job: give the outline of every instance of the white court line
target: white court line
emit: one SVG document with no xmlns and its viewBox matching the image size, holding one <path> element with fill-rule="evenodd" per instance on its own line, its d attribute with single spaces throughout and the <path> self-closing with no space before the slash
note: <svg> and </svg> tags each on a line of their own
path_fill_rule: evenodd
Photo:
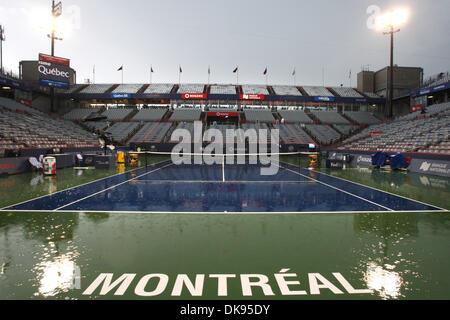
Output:
<svg viewBox="0 0 450 320">
<path fill-rule="evenodd" d="M 325 183 L 307 176 L 286 168 L 279 166 L 280 168 L 284 169 L 301 176 L 312 180 L 316 182 L 331 188 L 347 194 L 365 201 L 369 203 L 373 204 L 377 206 L 385 209 L 392 212 L 396 211 L 392 209 L 379 204 L 366 199 L 362 197 L 358 196 L 354 194 L 341 189 Z"/>
<path fill-rule="evenodd" d="M 65 205 L 60 207 L 53 210 L 51 211 L 58 211 L 58 210 L 69 206 L 73 204 L 84 200 L 92 197 L 96 195 L 112 189 L 129 182 L 133 180 L 137 179 L 141 177 L 152 173 L 165 168 L 174 164 L 172 163 L 170 164 L 169 164 L 151 171 L 120 183 L 108 188 L 102 190 L 85 197 L 81 199 L 77 200 Z"/>
<path fill-rule="evenodd" d="M 392 193 L 388 191 L 381 190 L 376 188 L 356 182 L 339 177 L 336 177 L 322 172 L 316 171 L 313 172 L 324 175 L 333 178 L 347 182 L 355 184 L 360 186 L 369 188 L 373 190 L 388 194 L 405 199 L 411 201 L 424 205 L 437 208 L 444 211 L 448 211 L 447 209 L 439 207 L 438 206 L 422 202 L 418 200 L 413 199 L 400 195 Z M 286 163 L 287 165 L 291 165 L 292 164 Z"/>
<path fill-rule="evenodd" d="M 223 182 L 227 181 L 225 179 L 225 162 L 223 159 L 222 164 L 222 172 L 223 180 L 222 178 Z"/>
<path fill-rule="evenodd" d="M 31 200 L 26 200 L 18 203 L 9 205 L 0 209 L 0 211 L 4 211 L 7 208 L 16 206 L 29 202 L 43 198 L 61 193 L 67 191 L 80 187 L 93 183 L 94 183 L 110 178 L 116 177 L 118 176 L 127 174 L 138 170 L 146 168 L 145 166 L 138 168 L 127 171 L 123 173 L 119 173 L 106 177 L 75 186 L 62 190 L 49 194 L 30 199 Z M 165 162 L 170 160 L 166 160 L 150 165 L 154 166 Z"/>
<path fill-rule="evenodd" d="M 149 183 L 162 184 L 166 183 L 169 184 L 198 183 L 217 183 L 224 184 L 222 183 L 229 184 L 282 184 L 280 183 L 287 184 L 316 184 L 316 181 L 280 181 L 246 180 L 228 180 L 224 182 L 217 180 L 137 180 L 132 183 L 144 183 L 142 184 Z"/>
<path fill-rule="evenodd" d="M 229 212 L 193 212 L 189 211 L 185 212 L 161 211 L 109 211 L 87 210 L 60 210 L 56 211 L 48 210 L 8 210 L 3 212 L 18 213 L 76 213 L 93 214 L 97 213 L 120 214 L 161 214 L 168 215 L 166 214 L 183 215 L 292 215 L 315 214 L 372 214 L 411 213 L 450 213 L 450 210 L 427 210 L 383 211 L 318 211 L 313 211 L 297 212 L 293 211 L 279 212 Z"/>
</svg>

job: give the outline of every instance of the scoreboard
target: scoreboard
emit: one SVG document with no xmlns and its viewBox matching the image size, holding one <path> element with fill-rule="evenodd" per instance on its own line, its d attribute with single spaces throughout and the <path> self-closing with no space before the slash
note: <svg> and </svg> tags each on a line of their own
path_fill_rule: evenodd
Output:
<svg viewBox="0 0 450 320">
<path fill-rule="evenodd" d="M 46 55 L 44 54 L 39 54 L 38 69 L 39 79 L 40 85 L 57 88 L 68 89 L 70 85 L 70 76 L 71 72 L 70 65 L 70 60 L 68 59 Z"/>
</svg>

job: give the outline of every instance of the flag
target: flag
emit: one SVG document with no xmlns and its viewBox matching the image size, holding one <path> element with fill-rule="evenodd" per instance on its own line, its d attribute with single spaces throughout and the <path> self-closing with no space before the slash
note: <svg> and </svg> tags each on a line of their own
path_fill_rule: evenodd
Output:
<svg viewBox="0 0 450 320">
<path fill-rule="evenodd" d="M 183 72 L 181 66 L 179 68 L 179 72 L 182 73 Z"/>
<path fill-rule="evenodd" d="M 210 65 L 208 68 L 208 74 L 211 74 Z"/>
<path fill-rule="evenodd" d="M 296 73 L 295 67 L 292 74 L 293 77 L 295 75 Z"/>
<path fill-rule="evenodd" d="M 151 68 L 151 73 L 154 73 L 154 71 L 152 67 Z"/>
<path fill-rule="evenodd" d="M 268 69 L 266 68 L 263 74 L 266 75 L 267 75 Z"/>
<path fill-rule="evenodd" d="M 238 67 L 236 67 L 233 72 L 234 73 L 236 73 L 238 71 Z"/>
<path fill-rule="evenodd" d="M 350 69 L 349 74 L 349 79 L 351 79 L 351 75 L 352 73 Z"/>
<path fill-rule="evenodd" d="M 123 65 L 117 70 L 118 71 L 122 71 L 123 69 Z"/>
</svg>

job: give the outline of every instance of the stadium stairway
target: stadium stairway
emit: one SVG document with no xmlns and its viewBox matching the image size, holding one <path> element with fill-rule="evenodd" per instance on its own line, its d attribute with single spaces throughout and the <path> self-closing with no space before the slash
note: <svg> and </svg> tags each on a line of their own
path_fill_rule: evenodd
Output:
<svg viewBox="0 0 450 320">
<path fill-rule="evenodd" d="M 113 92 L 119 85 L 120 84 L 116 84 L 114 85 L 103 93 L 108 94 L 109 94 Z"/>
<path fill-rule="evenodd" d="M 140 111 L 136 109 L 134 109 L 130 114 L 126 116 L 127 117 L 122 120 L 125 122 L 127 122 L 132 121 L 133 117 Z"/>
<path fill-rule="evenodd" d="M 339 113 L 340 115 L 348 121 L 349 121 L 351 125 L 361 126 L 361 124 L 356 122 L 345 114 L 346 113 L 342 114 L 344 113 Z"/>
<path fill-rule="evenodd" d="M 309 117 L 313 120 L 314 124 L 321 124 L 321 121 L 311 112 L 309 108 L 307 108 L 304 110 L 305 112 L 308 116 Z"/>
<path fill-rule="evenodd" d="M 175 84 L 172 89 L 170 93 L 171 94 L 176 94 L 179 88 L 179 85 L 177 84 Z"/>
<path fill-rule="evenodd" d="M 335 97 L 341 97 L 336 91 L 331 88 L 326 87 L 326 89 L 332 93 Z"/>
<path fill-rule="evenodd" d="M 150 85 L 151 84 L 147 84 L 143 85 L 138 91 L 137 94 L 143 94 Z"/>
<path fill-rule="evenodd" d="M 302 95 L 308 97 L 309 95 L 302 87 L 298 87 L 296 88 L 300 91 Z"/>
<path fill-rule="evenodd" d="M 274 90 L 272 86 L 268 86 L 267 88 L 269 93 L 271 94 L 269 95 L 277 95 Z"/>
</svg>

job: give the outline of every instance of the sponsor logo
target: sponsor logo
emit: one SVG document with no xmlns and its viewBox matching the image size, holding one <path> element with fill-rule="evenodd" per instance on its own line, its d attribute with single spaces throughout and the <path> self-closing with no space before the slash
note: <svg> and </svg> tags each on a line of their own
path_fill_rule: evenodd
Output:
<svg viewBox="0 0 450 320">
<path fill-rule="evenodd" d="M 123 93 L 118 93 L 114 94 L 111 94 L 111 97 L 114 98 L 130 98 L 131 96 L 131 94 Z"/>
<path fill-rule="evenodd" d="M 330 102 L 334 101 L 334 98 L 333 97 L 329 97 L 317 96 L 316 98 L 315 96 L 315 101 L 319 101 Z"/>
<path fill-rule="evenodd" d="M 0 170 L 4 170 L 13 169 L 15 168 L 15 164 L 13 163 L 8 163 L 4 164 L 0 164 Z"/>
<path fill-rule="evenodd" d="M 199 93 L 186 93 L 182 95 L 182 98 L 187 100 L 190 99 L 205 99 L 207 98 L 207 94 Z"/>
<path fill-rule="evenodd" d="M 70 73 L 67 71 L 65 71 L 59 70 L 57 66 L 53 66 L 50 64 L 40 62 L 38 69 L 39 73 L 40 73 L 46 76 L 50 75 L 52 76 L 61 77 L 69 79 L 70 77 Z"/>
<path fill-rule="evenodd" d="M 423 162 L 420 167 L 419 170 L 422 170 L 426 172 L 429 171 L 430 167 L 431 167 L 431 163 L 425 162 Z"/>
<path fill-rule="evenodd" d="M 439 174 L 448 175 L 450 174 L 450 169 L 448 163 L 440 162 L 423 161 L 420 165 L 418 170 L 421 172 L 441 175 Z"/>
<path fill-rule="evenodd" d="M 372 163 L 372 161 L 371 157 L 359 156 L 358 155 L 357 162 L 358 163 L 363 162 L 368 163 Z"/>
<path fill-rule="evenodd" d="M 265 100 L 265 96 L 264 95 L 254 94 L 242 94 L 241 96 L 240 94 L 240 99 L 243 100 Z"/>
</svg>

